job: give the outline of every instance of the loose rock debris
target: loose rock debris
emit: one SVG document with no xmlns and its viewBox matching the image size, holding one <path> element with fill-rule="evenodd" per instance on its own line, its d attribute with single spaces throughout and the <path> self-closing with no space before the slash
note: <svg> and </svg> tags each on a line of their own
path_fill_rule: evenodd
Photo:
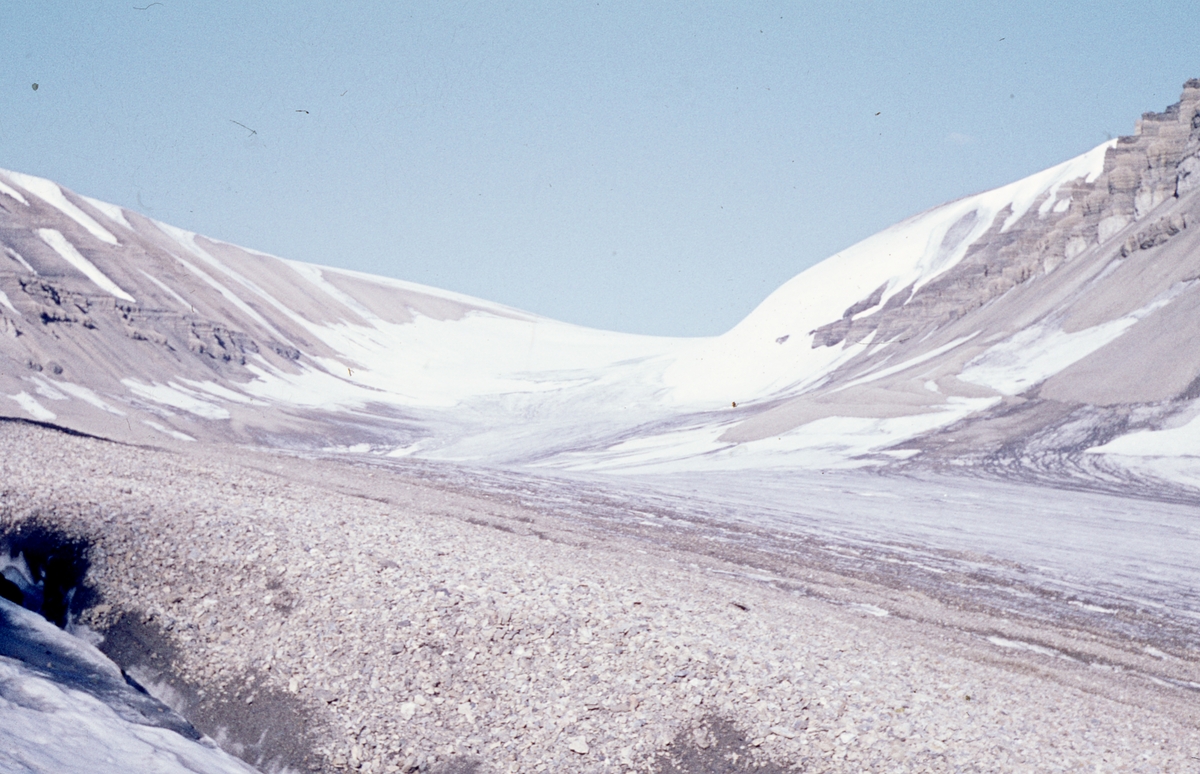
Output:
<svg viewBox="0 0 1200 774">
<path fill-rule="evenodd" d="M 1030 652 L 1006 650 L 934 625 L 862 614 L 818 599 L 700 570 L 621 539 L 585 542 L 569 534 L 570 513 L 555 523 L 521 506 L 412 480 L 380 481 L 376 500 L 335 492 L 325 485 L 353 474 L 335 462 L 314 462 L 299 474 L 291 462 L 235 450 L 189 456 L 0 424 L 0 528 L 36 518 L 62 524 L 92 540 L 90 582 L 100 595 L 85 620 L 107 635 L 117 662 L 143 673 L 202 729 L 254 763 L 328 772 L 683 772 L 1186 771 L 1200 738 L 1189 694 L 1179 688 L 1136 684 L 1117 674 Z M 540 535 L 501 531 L 465 520 L 470 514 L 536 521 Z"/>
</svg>

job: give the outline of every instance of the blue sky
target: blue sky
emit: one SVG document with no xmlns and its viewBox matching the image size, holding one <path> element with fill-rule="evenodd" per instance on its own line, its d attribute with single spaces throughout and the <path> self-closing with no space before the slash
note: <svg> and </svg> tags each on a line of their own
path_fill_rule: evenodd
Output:
<svg viewBox="0 0 1200 774">
<path fill-rule="evenodd" d="M 1131 130 L 1139 114 L 1176 102 L 1184 79 L 1200 76 L 1200 49 L 1184 31 L 1200 28 L 1196 3 L 829 3 L 775 4 L 517 3 L 127 2 L 7 3 L 0 9 L 0 167 L 49 177 L 75 190 L 211 236 L 291 258 L 383 274 L 464 292 L 579 324 L 657 335 L 711 335 L 727 330 L 777 287 L 809 265 L 903 218 L 944 201 L 1018 179 Z"/>
</svg>

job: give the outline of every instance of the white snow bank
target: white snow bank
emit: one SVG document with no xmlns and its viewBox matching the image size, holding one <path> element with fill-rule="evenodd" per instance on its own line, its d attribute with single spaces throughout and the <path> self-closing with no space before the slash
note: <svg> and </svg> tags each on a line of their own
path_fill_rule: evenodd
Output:
<svg viewBox="0 0 1200 774">
<path fill-rule="evenodd" d="M 186 251 L 260 296 L 291 319 L 303 321 L 303 318 L 205 251 L 195 242 L 196 234 L 170 225 L 155 221 L 156 226 Z M 285 341 L 289 339 L 232 290 L 205 271 L 181 257 L 173 254 L 174 258 L 186 269 L 215 290 L 237 309 L 251 318 L 279 341 Z"/>
<path fill-rule="evenodd" d="M 11 311 L 19 316 L 23 316 L 21 314 L 11 302 L 7 295 L 0 289 L 0 303 Z"/>
<path fill-rule="evenodd" d="M 582 394 L 613 382 L 615 373 L 628 375 L 630 384 L 639 384 L 644 404 L 663 391 L 657 375 L 667 363 L 652 364 L 687 343 L 680 340 L 594 330 L 535 316 L 477 299 L 406 282 L 296 262 L 286 263 L 334 302 L 357 313 L 367 324 L 338 322 L 322 325 L 297 316 L 293 320 L 336 353 L 336 358 L 317 357 L 301 362 L 301 374 L 276 371 L 265 360 L 249 367 L 260 377 L 242 388 L 246 393 L 265 399 L 324 409 L 359 408 L 369 403 L 448 408 L 467 400 L 506 395 Z M 409 306 L 410 322 L 387 321 L 326 279 L 328 273 L 338 273 L 388 289 L 457 302 L 467 309 L 460 319 L 435 319 Z"/>
<path fill-rule="evenodd" d="M 6 247 L 4 252 L 14 260 L 19 263 L 31 274 L 37 275 L 37 273 L 29 263 L 18 253 L 10 247 Z"/>
<path fill-rule="evenodd" d="M 132 230 L 132 226 L 125 217 L 123 209 L 116 205 L 89 197 L 81 196 L 86 202 L 114 222 L 124 227 Z"/>
<path fill-rule="evenodd" d="M 226 387 L 214 381 L 198 381 L 181 378 L 179 381 L 186 385 L 188 389 L 205 393 L 232 402 L 247 404 L 261 404 L 249 397 Z"/>
<path fill-rule="evenodd" d="M 7 171 L 6 175 L 24 189 L 34 194 L 61 211 L 101 241 L 114 246 L 118 243 L 116 237 L 66 198 L 61 188 L 53 182 L 42 178 L 15 172 Z"/>
<path fill-rule="evenodd" d="M 146 279 L 155 284 L 156 287 L 177 301 L 179 301 L 179 305 L 183 307 L 187 310 L 196 311 L 196 307 L 193 306 L 191 301 L 186 300 L 184 297 L 172 290 L 168 284 L 144 269 L 138 269 Z"/>
<path fill-rule="evenodd" d="M 151 420 L 143 419 L 142 423 L 159 432 L 170 436 L 178 440 L 192 442 L 196 440 L 195 438 L 183 433 L 164 426 Z"/>
<path fill-rule="evenodd" d="M 1012 640 L 996 636 L 987 636 L 987 641 L 992 644 L 1007 649 L 1023 650 L 1040 654 L 1046 656 L 1074 660 L 1062 652 L 1054 649 L 1028 642 L 1017 640 Z"/>
<path fill-rule="evenodd" d="M 1072 333 L 1067 333 L 1050 324 L 1031 326 L 994 346 L 969 362 L 959 375 L 961 380 L 990 388 L 1007 395 L 1017 395 L 1042 382 L 1113 341 L 1142 319 L 1166 305 L 1188 287 L 1191 283 L 1178 283 L 1143 307 L 1122 317 Z"/>
<path fill-rule="evenodd" d="M 56 682 L 35 672 L 20 661 L 0 656 L 0 772 L 54 772 L 58 774 L 127 774 L 132 771 L 147 774 L 253 774 L 254 769 L 217 748 L 210 740 L 195 742 L 170 729 L 131 722 L 96 696 Z M 66 652 L 110 680 L 124 682 L 119 668 L 93 646 L 62 631 L 35 614 L 1 599 L 7 621 L 20 630 L 19 637 L 51 642 L 57 651 Z"/>
<path fill-rule="evenodd" d="M 366 282 L 382 287 L 442 299 L 490 313 L 532 321 L 537 320 L 556 322 L 532 313 L 480 298 L 414 282 L 341 268 L 281 259 L 277 259 L 286 263 L 325 292 L 369 319 L 376 317 L 370 311 L 325 279 L 325 274 L 336 274 Z M 635 338 L 652 338 L 644 336 L 617 333 L 613 335 Z M 570 324 L 557 322 L 565 326 Z"/>
<path fill-rule="evenodd" d="M 93 406 L 116 416 L 125 416 L 125 412 L 115 408 L 107 403 L 92 390 L 82 385 L 65 381 L 54 381 L 53 386 Z"/>
<path fill-rule="evenodd" d="M 881 303 L 855 316 L 860 317 L 874 313 L 896 294 L 911 286 L 915 291 L 959 263 L 971 245 L 991 227 L 997 216 L 1011 208 L 1002 228 L 1010 228 L 1041 197 L 1080 177 L 1091 181 L 1102 172 L 1109 141 L 1080 156 L 1006 186 L 951 202 L 917 215 L 876 234 L 815 265 L 785 283 L 728 333 L 712 339 L 702 340 L 667 371 L 665 378 L 680 399 L 711 402 L 746 401 L 797 388 L 797 383 L 807 376 L 807 383 L 837 367 L 845 350 L 854 346 L 812 348 L 812 331 L 842 318 L 844 311 L 884 286 Z"/>
<path fill-rule="evenodd" d="M 45 408 L 32 396 L 23 391 L 14 395 L 8 395 L 9 398 L 17 403 L 25 412 L 29 414 L 35 419 L 41 421 L 51 421 L 55 419 L 57 415 Z"/>
<path fill-rule="evenodd" d="M 24 205 L 28 206 L 28 202 L 23 195 L 0 180 L 0 192 L 6 195 Z"/>
<path fill-rule="evenodd" d="M 1088 183 L 1094 182 L 1103 171 L 1107 150 L 1115 146 L 1119 140 L 1112 139 L 1079 156 L 995 191 L 1004 191 L 1012 200 L 1013 212 L 1006 220 L 1001 230 L 1006 231 L 1020 219 L 1042 194 L 1048 194 L 1046 201 L 1039 210 L 1040 214 L 1045 214 L 1045 207 L 1056 199 L 1058 191 L 1064 184 L 1082 178 Z"/>
<path fill-rule="evenodd" d="M 136 299 L 124 291 L 78 251 L 75 246 L 56 230 L 42 228 L 37 232 L 41 239 L 71 265 L 80 271 L 103 291 L 119 298 L 136 303 Z"/>
<path fill-rule="evenodd" d="M 979 330 L 969 335 L 961 337 L 920 355 L 898 364 L 880 369 L 853 380 L 833 392 L 839 392 L 845 389 L 874 381 L 907 370 L 939 356 L 969 341 L 979 335 Z M 935 385 L 933 391 L 938 392 Z"/>
<path fill-rule="evenodd" d="M 174 298 L 180 304 L 183 309 L 194 311 L 194 306 L 186 300 L 170 287 L 153 275 L 141 269 L 138 270 L 157 287 L 165 293 Z"/>
<path fill-rule="evenodd" d="M 54 401 L 69 400 L 68 396 L 54 388 L 50 383 L 40 376 L 33 376 L 31 380 L 35 386 L 35 392 L 42 396 Z"/>
<path fill-rule="evenodd" d="M 961 380 L 990 388 L 1007 395 L 1020 394 L 1114 340 L 1134 324 L 1136 320 L 1125 317 L 1069 334 L 1060 330 L 1037 326 L 1023 330 L 970 361 L 959 376 Z"/>
<path fill-rule="evenodd" d="M 1179 457 L 1200 458 L 1200 415 L 1180 427 L 1160 430 L 1143 430 L 1120 436 L 1102 445 L 1086 450 L 1090 453 L 1109 454 L 1136 457 Z"/>
<path fill-rule="evenodd" d="M 268 303 L 287 318 L 302 324 L 306 322 L 304 318 L 272 295 L 197 244 L 195 233 L 156 221 L 155 225 L 183 248 L 209 266 Z M 191 271 L 201 277 L 224 296 L 282 340 L 287 339 L 255 311 L 241 300 L 237 295 L 215 280 L 191 265 L 179 259 Z"/>
</svg>

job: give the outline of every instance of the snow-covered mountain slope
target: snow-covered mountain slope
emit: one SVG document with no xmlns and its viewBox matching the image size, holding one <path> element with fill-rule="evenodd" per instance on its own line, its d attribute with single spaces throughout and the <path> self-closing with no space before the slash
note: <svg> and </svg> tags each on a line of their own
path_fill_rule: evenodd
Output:
<svg viewBox="0 0 1200 774">
<path fill-rule="evenodd" d="M 667 339 L 589 330 L 434 288 L 273 257 L 195 235 L 22 173 L 0 172 L 0 413 L 138 442 L 230 441 L 549 466 L 617 470 L 824 466 L 913 458 L 1039 465 L 1106 455 L 1189 455 L 1200 372 L 1194 308 L 1200 301 L 1200 193 L 1200 81 L 1188 81 L 1179 104 L 1141 119 L 1136 132 L 1015 183 L 928 210 L 841 252 L 787 282 L 730 332 L 708 339 Z"/>
</svg>

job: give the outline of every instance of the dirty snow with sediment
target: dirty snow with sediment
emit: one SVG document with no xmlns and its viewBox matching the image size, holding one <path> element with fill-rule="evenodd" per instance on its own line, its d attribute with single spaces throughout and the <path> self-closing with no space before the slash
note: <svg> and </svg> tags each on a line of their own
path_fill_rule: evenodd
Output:
<svg viewBox="0 0 1200 774">
<path fill-rule="evenodd" d="M 132 771 L 141 774 L 254 774 L 254 769 L 215 746 L 211 741 L 195 741 L 167 728 L 137 723 L 94 695 L 40 673 L 28 663 L 0 655 L 0 772 L 54 772 L 58 774 L 127 774 Z M 0 598 L 7 626 L 2 636 L 44 645 L 47 653 L 68 654 L 75 662 L 92 670 L 99 679 L 124 684 L 120 668 L 88 642 L 54 626 L 36 614 Z"/>
</svg>

